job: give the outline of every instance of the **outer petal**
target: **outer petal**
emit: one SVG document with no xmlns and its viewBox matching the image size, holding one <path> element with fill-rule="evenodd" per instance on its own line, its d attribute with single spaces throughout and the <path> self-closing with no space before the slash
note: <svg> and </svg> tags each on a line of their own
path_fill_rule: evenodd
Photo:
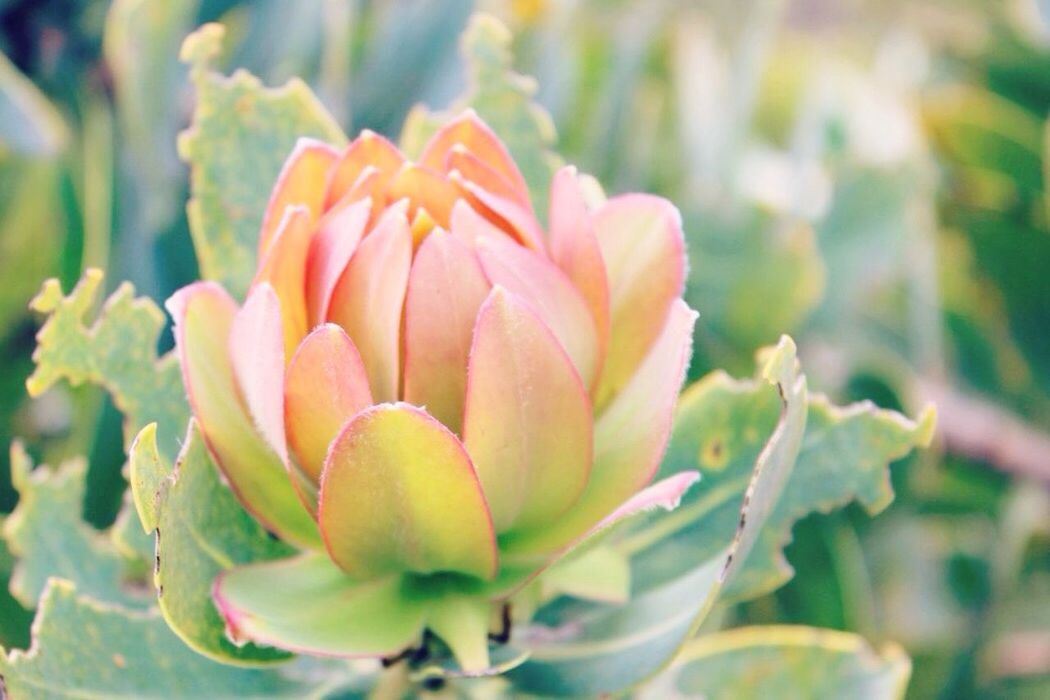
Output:
<svg viewBox="0 0 1050 700">
<path fill-rule="evenodd" d="M 253 286 L 266 282 L 272 286 L 280 302 L 285 346 L 285 357 L 289 358 L 308 328 L 305 289 L 306 263 L 314 231 L 314 223 L 311 212 L 303 206 L 291 206 L 286 211 L 266 257 L 262 262 L 253 282 Z"/>
<path fill-rule="evenodd" d="M 285 365 L 283 335 L 279 301 L 272 287 L 266 282 L 252 288 L 244 305 L 234 317 L 229 338 L 230 359 L 240 392 L 259 431 L 284 464 L 288 461 L 287 447 L 285 439 L 283 382 Z"/>
<path fill-rule="evenodd" d="M 426 238 L 417 253 L 409 279 L 405 311 L 405 334 L 404 399 L 410 403 L 426 407 L 427 411 L 454 432 L 460 432 L 467 381 L 467 367 L 475 321 L 480 307 L 489 291 L 489 284 L 474 253 L 463 243 L 445 232 L 435 231 Z"/>
<path fill-rule="evenodd" d="M 697 315 L 681 301 L 677 301 L 656 343 L 628 384 L 598 420 L 595 427 L 595 451 L 591 477 L 585 491 L 574 508 L 553 527 L 513 542 L 501 543 L 506 551 L 529 553 L 551 551 L 574 539 L 627 499 L 653 477 L 660 463 L 670 435 L 674 408 L 691 352 L 692 330 Z"/>
<path fill-rule="evenodd" d="M 425 605 L 418 597 L 404 595 L 400 581 L 396 578 L 365 582 L 353 581 L 323 553 L 242 566 L 223 573 L 215 581 L 213 596 L 231 637 L 236 640 L 251 641 L 309 655 L 352 658 L 392 656 L 420 642 L 425 619 Z"/>
<path fill-rule="evenodd" d="M 380 225 L 362 241 L 333 292 L 328 318 L 345 330 L 359 351 L 368 373 L 372 394 L 377 402 L 394 400 L 398 397 L 400 366 L 400 335 L 402 310 L 411 262 L 412 248 L 411 234 L 403 214 L 384 218 Z"/>
<path fill-rule="evenodd" d="M 589 397 L 570 360 L 551 331 L 527 306 L 500 287 L 495 288 L 480 310 L 471 353 L 463 432 L 464 442 L 478 472 L 498 532 L 529 529 L 552 522 L 574 505 L 586 486 L 592 458 L 592 415 Z"/>
<path fill-rule="evenodd" d="M 400 403 L 378 405 L 362 412 L 349 422 L 331 446 L 322 476 L 319 517 L 323 537 L 333 560 L 352 576 L 366 579 L 407 571 L 422 573 L 456 571 L 483 578 L 495 576 L 497 556 L 490 515 L 475 473 L 463 446 L 451 432 L 419 408 Z"/>
<path fill-rule="evenodd" d="M 331 169 L 338 157 L 338 152 L 328 144 L 302 137 L 285 163 L 272 192 L 264 217 L 259 241 L 258 256 L 260 260 L 265 258 L 277 232 L 286 209 L 290 206 L 304 206 L 312 221 L 316 221 L 324 207 L 326 183 Z"/>
<path fill-rule="evenodd" d="M 285 424 L 290 446 L 304 474 L 316 483 L 320 478 L 329 445 L 348 420 L 373 403 L 366 371 L 357 349 L 343 330 L 337 325 L 329 323 L 317 327 L 302 343 L 289 364 L 284 389 Z"/>
<path fill-rule="evenodd" d="M 632 193 L 609 200 L 595 212 L 593 222 L 607 270 L 610 289 L 611 311 L 610 341 L 596 401 L 599 410 L 626 385 L 660 333 L 672 303 L 682 292 L 685 276 L 685 253 L 680 215 L 675 207 L 664 198 Z"/>
<path fill-rule="evenodd" d="M 587 387 L 595 380 L 598 357 L 598 344 L 595 324 L 584 299 L 564 274 L 549 260 L 506 240 L 485 238 L 478 241 L 478 254 L 486 274 L 490 281 L 527 300 L 535 309 L 546 325 L 553 331 L 572 360 Z"/>
<path fill-rule="evenodd" d="M 283 465 L 257 434 L 238 400 L 234 377 L 229 358 L 227 344 L 237 306 L 219 284 L 200 282 L 184 288 L 168 299 L 167 306 L 175 321 L 174 331 L 178 356 L 191 405 L 210 450 L 242 503 L 268 528 L 287 540 L 302 546 L 317 547 L 320 543 L 316 525 L 301 506 Z"/>
<path fill-rule="evenodd" d="M 346 148 L 331 171 L 327 186 L 326 206 L 331 207 L 341 200 L 359 180 L 364 170 L 371 167 L 380 173 L 382 181 L 387 182 L 400 169 L 404 162 L 403 156 L 394 144 L 372 131 L 366 129 Z"/>
<path fill-rule="evenodd" d="M 474 111 L 468 109 L 439 130 L 424 147 L 419 163 L 434 170 L 445 172 L 448 155 L 458 145 L 470 152 L 483 163 L 504 178 L 508 184 L 528 203 L 528 187 L 523 177 L 506 148 L 499 139 Z"/>
</svg>

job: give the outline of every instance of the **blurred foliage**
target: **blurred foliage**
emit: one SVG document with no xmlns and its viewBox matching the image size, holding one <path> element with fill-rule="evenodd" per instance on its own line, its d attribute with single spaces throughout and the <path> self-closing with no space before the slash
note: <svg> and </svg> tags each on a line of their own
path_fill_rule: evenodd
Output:
<svg viewBox="0 0 1050 700">
<path fill-rule="evenodd" d="M 796 524 L 785 555 L 798 575 L 777 591 L 719 612 L 722 625 L 806 624 L 855 632 L 876 644 L 898 640 L 912 658 L 912 697 L 1038 697 L 1050 692 L 1050 209 L 1047 189 L 1050 98 L 1050 13 L 1038 0 L 853 0 L 761 0 L 747 6 L 724 0 L 709 3 L 480 0 L 513 28 L 512 67 L 537 79 L 536 99 L 550 112 L 558 137 L 551 149 L 599 179 L 611 193 L 637 189 L 662 193 L 682 207 L 692 262 L 687 297 L 700 312 L 692 377 L 723 366 L 737 376 L 750 372 L 755 349 L 792 332 L 807 368 L 811 387 L 841 402 L 865 399 L 914 414 L 928 398 L 940 402 L 941 452 L 906 459 L 892 470 L 896 501 L 875 521 L 855 506 L 831 515 L 811 514 Z M 227 49 L 214 60 L 226 71 L 244 67 L 272 86 L 301 75 L 349 134 L 366 127 L 396 138 L 415 103 L 446 107 L 468 82 L 456 59 L 457 39 L 475 5 L 467 0 L 413 0 L 406 2 L 235 0 L 0 0 L 0 356 L 6 367 L 0 387 L 0 444 L 22 435 L 31 454 L 56 465 L 79 453 L 89 456 L 87 475 L 67 466 L 63 472 L 91 525 L 108 527 L 120 509 L 124 442 L 119 412 L 98 389 L 55 387 L 30 401 L 23 391 L 37 321 L 27 307 L 42 278 L 55 275 L 68 290 L 88 267 L 104 267 L 109 291 L 124 278 L 156 302 L 198 275 L 186 215 L 190 176 L 176 153 L 177 134 L 188 125 L 193 107 L 190 72 L 178 62 L 177 48 L 190 28 L 217 19 L 228 27 Z M 53 589 L 47 601 L 102 629 L 131 625 L 145 635 L 156 619 L 104 620 L 68 590 Z M 0 644 L 25 645 L 30 616 L 0 591 Z M 531 84 L 494 86 L 474 75 L 479 112 L 528 94 Z M 0 512 L 11 512 L 17 499 L 5 450 L 0 450 Z M 14 541 L 0 546 L 0 581 L 10 577 Z M 722 661 L 717 645 L 696 652 L 695 668 Z M 547 125 L 537 122 L 532 143 L 548 146 Z M 807 654 L 828 654 L 827 648 L 791 638 Z M 142 544 L 128 528 L 124 556 Z M 96 318 L 89 294 L 79 317 Z M 161 356 L 171 344 L 165 330 L 156 348 Z"/>
</svg>

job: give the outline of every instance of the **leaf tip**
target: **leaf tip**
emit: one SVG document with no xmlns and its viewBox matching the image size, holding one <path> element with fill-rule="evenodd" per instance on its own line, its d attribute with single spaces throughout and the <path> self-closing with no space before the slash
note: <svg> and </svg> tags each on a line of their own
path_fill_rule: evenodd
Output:
<svg viewBox="0 0 1050 700">
<path fill-rule="evenodd" d="M 225 27 L 218 23 L 207 23 L 186 37 L 181 47 L 179 55 L 180 61 L 190 65 L 195 69 L 202 69 L 207 67 L 210 61 L 220 54 L 225 33 Z"/>
</svg>

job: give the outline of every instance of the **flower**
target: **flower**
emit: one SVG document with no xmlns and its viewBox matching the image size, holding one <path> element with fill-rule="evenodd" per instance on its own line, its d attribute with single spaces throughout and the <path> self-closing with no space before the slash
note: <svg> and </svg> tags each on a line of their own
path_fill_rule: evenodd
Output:
<svg viewBox="0 0 1050 700">
<path fill-rule="evenodd" d="M 547 232 L 534 215 L 525 180 L 499 138 L 471 111 L 438 130 L 415 163 L 377 134 L 365 131 L 343 151 L 302 138 L 279 175 L 261 225 L 257 273 L 241 306 L 216 282 L 198 282 L 179 291 L 167 302 L 175 324 L 177 351 L 193 413 L 211 453 L 241 502 L 266 528 L 304 552 L 291 559 L 247 565 L 222 574 L 213 587 L 216 602 L 233 637 L 306 653 L 347 657 L 393 655 L 417 642 L 427 628 L 449 646 L 465 670 L 488 665 L 486 636 L 492 608 L 584 539 L 625 516 L 655 505 L 672 506 L 698 475 L 686 472 L 649 487 L 669 437 L 672 410 L 688 363 L 695 315 L 680 298 L 686 271 L 679 212 L 665 199 L 636 193 L 594 203 L 573 167 L 554 175 Z"/>
</svg>

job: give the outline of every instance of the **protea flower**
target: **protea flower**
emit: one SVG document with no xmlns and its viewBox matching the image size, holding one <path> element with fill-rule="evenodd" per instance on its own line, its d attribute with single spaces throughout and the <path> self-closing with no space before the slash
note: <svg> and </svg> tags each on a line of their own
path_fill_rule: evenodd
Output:
<svg viewBox="0 0 1050 700">
<path fill-rule="evenodd" d="M 317 141 L 301 139 L 279 176 L 261 227 L 258 270 L 242 307 L 213 281 L 191 284 L 169 299 L 183 375 L 195 418 L 215 460 L 244 506 L 271 532 L 304 550 L 300 557 L 236 568 L 217 579 L 213 595 L 233 637 L 320 656 L 391 656 L 417 644 L 427 628 L 445 642 L 466 670 L 486 667 L 489 614 L 521 586 L 587 537 L 629 514 L 654 505 L 672 506 L 697 475 L 684 473 L 648 488 L 668 440 L 672 410 L 689 359 L 694 313 L 681 300 L 685 261 L 679 213 L 664 199 L 632 193 L 590 206 L 574 168 L 564 168 L 553 179 L 549 230 L 544 231 L 533 212 L 524 178 L 498 138 L 470 111 L 439 130 L 415 163 L 384 138 L 366 131 L 342 152 Z"/>
</svg>

